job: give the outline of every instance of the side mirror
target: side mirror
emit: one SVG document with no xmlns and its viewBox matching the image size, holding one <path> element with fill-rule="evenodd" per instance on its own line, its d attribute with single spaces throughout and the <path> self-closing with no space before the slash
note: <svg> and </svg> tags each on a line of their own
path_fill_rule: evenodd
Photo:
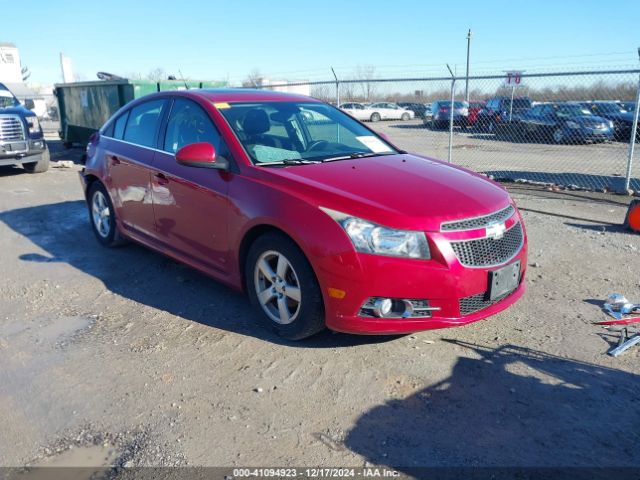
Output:
<svg viewBox="0 0 640 480">
<path fill-rule="evenodd" d="M 200 142 L 187 145 L 178 150 L 175 156 L 177 161 L 180 165 L 199 168 L 209 168 L 223 170 L 229 170 L 229 163 L 224 157 L 217 157 L 214 146 L 206 142 Z"/>
<path fill-rule="evenodd" d="M 35 108 L 35 103 L 33 99 L 25 99 L 24 104 L 27 109 L 32 110 Z"/>
</svg>

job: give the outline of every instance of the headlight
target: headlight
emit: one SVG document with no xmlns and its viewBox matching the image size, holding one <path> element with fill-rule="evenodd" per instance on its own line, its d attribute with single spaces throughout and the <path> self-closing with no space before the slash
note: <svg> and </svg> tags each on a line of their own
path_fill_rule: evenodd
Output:
<svg viewBox="0 0 640 480">
<path fill-rule="evenodd" d="M 572 121 L 567 121 L 566 124 L 567 127 L 573 129 L 579 129 L 580 127 L 581 126 L 577 123 Z"/>
<path fill-rule="evenodd" d="M 35 116 L 29 116 L 31 117 L 26 117 L 26 119 L 28 127 L 29 134 L 33 134 L 40 133 L 41 129 L 39 121 L 37 117 Z"/>
<path fill-rule="evenodd" d="M 384 227 L 368 221 L 326 208 L 319 208 L 339 223 L 350 239 L 358 252 L 400 257 L 426 259 L 430 259 L 430 253 L 428 243 L 423 232 L 400 230 Z"/>
</svg>

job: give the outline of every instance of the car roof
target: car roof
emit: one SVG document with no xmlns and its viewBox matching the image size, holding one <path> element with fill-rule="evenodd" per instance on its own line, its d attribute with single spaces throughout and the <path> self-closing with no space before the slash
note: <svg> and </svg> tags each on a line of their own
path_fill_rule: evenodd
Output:
<svg viewBox="0 0 640 480">
<path fill-rule="evenodd" d="M 279 92 L 263 89 L 224 88 L 218 89 L 195 89 L 171 91 L 163 91 L 147 96 L 166 96 L 197 97 L 212 102 L 241 102 L 264 101 L 272 101 L 291 102 L 298 101 L 305 102 L 322 103 L 320 100 L 304 95 Z"/>
</svg>

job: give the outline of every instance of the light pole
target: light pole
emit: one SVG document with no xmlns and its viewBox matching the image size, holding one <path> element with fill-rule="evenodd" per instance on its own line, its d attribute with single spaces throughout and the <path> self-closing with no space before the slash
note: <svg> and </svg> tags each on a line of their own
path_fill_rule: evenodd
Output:
<svg viewBox="0 0 640 480">
<path fill-rule="evenodd" d="M 468 102 L 469 100 L 469 76 L 470 54 L 470 48 L 472 33 L 471 34 L 471 29 L 468 30 L 467 39 L 467 49 L 466 68 L 466 72 L 465 95 L 465 101 Z"/>
</svg>

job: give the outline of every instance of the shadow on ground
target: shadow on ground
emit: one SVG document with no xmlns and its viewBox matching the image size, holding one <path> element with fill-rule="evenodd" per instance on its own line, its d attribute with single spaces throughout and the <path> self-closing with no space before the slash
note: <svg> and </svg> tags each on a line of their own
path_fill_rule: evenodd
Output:
<svg viewBox="0 0 640 480">
<path fill-rule="evenodd" d="M 620 176 L 612 176 L 580 173 L 576 172 L 550 172 L 507 170 L 490 170 L 481 172 L 490 176 L 499 181 L 517 181 L 538 182 L 558 185 L 561 186 L 574 186 L 580 188 L 595 190 L 600 190 L 604 189 L 611 192 L 622 192 L 625 187 L 625 178 Z M 640 178 L 631 178 L 630 184 L 630 188 L 636 191 L 640 189 Z"/>
<path fill-rule="evenodd" d="M 19 256 L 23 262 L 52 263 L 63 262 L 102 281 L 106 290 L 125 298 L 198 323 L 284 345 L 307 348 L 349 347 L 355 345 L 390 341 L 398 336 L 358 336 L 334 333 L 326 331 L 302 342 L 290 342 L 281 338 L 261 325 L 259 316 L 252 309 L 245 295 L 222 285 L 190 268 L 136 244 L 130 244 L 120 248 L 110 249 L 101 246 L 95 238 L 90 226 L 85 202 L 79 201 L 69 201 L 58 203 L 17 209 L 0 213 L 0 220 L 18 233 L 28 238 L 37 250 Z"/>
<path fill-rule="evenodd" d="M 490 467 L 640 467 L 637 448 L 640 443 L 640 376 L 614 369 L 576 361 L 513 345 L 506 345 L 494 349 L 450 340 L 444 340 L 469 349 L 470 357 L 460 357 L 448 378 L 404 399 L 390 401 L 363 414 L 346 437 L 345 446 L 374 464 L 386 465 L 410 474 L 416 474 L 415 467 L 445 467 L 449 466 Z M 570 475 L 553 478 L 595 478 Z"/>
</svg>

